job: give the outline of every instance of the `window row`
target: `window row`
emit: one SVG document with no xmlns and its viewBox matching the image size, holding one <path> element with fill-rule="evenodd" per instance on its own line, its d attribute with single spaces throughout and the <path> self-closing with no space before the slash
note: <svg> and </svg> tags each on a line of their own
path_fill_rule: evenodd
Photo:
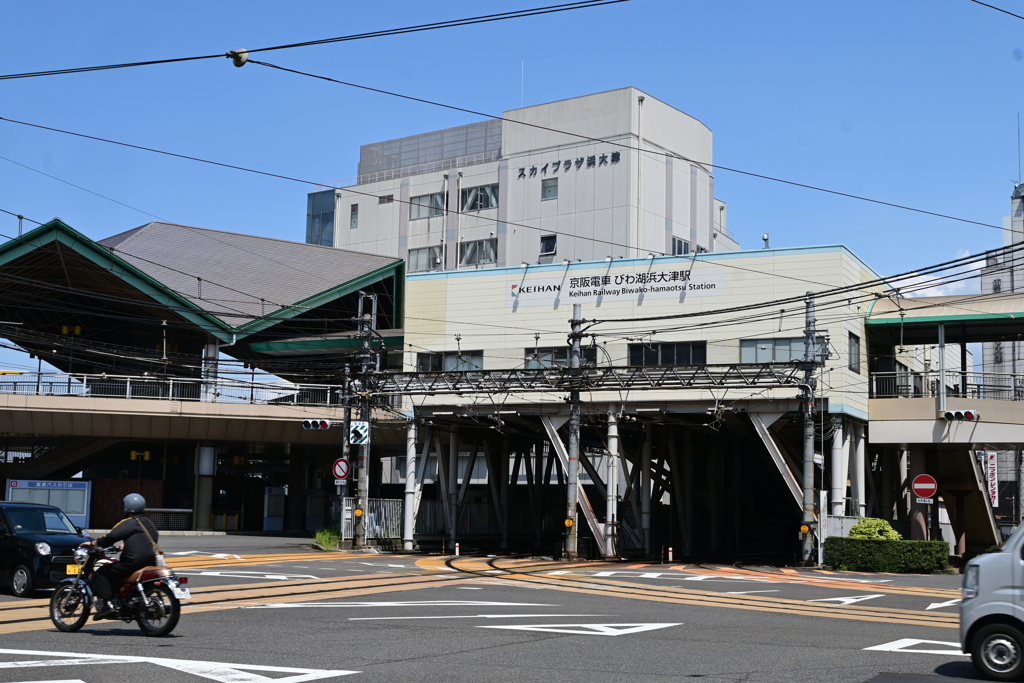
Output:
<svg viewBox="0 0 1024 683">
<path fill-rule="evenodd" d="M 628 345 L 628 366 L 638 367 L 707 365 L 707 341 L 636 343 Z M 784 363 L 802 360 L 804 339 L 800 338 L 741 340 L 740 363 L 751 364 Z M 483 351 L 463 351 L 461 352 L 417 353 L 417 370 L 424 371 L 480 370 L 483 366 Z M 569 366 L 569 347 L 542 347 L 524 349 L 525 369 L 539 369 Z M 860 372 L 860 337 L 850 333 L 849 369 Z M 581 351 L 581 364 L 585 367 L 597 366 L 597 347 L 583 347 Z M 828 357 L 827 340 L 818 337 L 815 350 L 820 363 Z"/>
<path fill-rule="evenodd" d="M 460 195 L 460 212 L 469 212 L 497 208 L 499 203 L 499 184 L 494 184 L 480 186 L 462 189 Z M 410 220 L 416 220 L 444 215 L 447 208 L 447 203 L 444 191 L 409 198 L 410 200 Z"/>
</svg>

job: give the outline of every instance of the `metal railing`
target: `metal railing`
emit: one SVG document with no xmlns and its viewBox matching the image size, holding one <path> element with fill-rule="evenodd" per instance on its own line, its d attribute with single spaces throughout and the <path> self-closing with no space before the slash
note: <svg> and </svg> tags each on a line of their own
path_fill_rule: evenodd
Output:
<svg viewBox="0 0 1024 683">
<path fill-rule="evenodd" d="M 1019 401 L 1024 399 L 1024 375 L 1019 375 L 1004 373 L 989 373 L 955 370 L 945 370 L 942 374 L 938 371 L 918 372 L 891 372 L 875 373 L 871 375 L 870 398 L 937 398 L 941 386 L 945 384 L 947 397 L 958 397 L 974 399 L 1003 400 Z"/>
<path fill-rule="evenodd" d="M 265 405 L 294 405 L 337 406 L 342 405 L 341 387 L 332 385 L 309 385 L 266 383 L 224 379 L 205 379 L 84 374 L 44 373 L 26 373 L 18 376 L 5 375 L 0 383 L 0 394 L 16 395 L 143 399 Z"/>
<path fill-rule="evenodd" d="M 346 187 L 399 178 L 479 164 L 500 159 L 500 150 L 492 150 L 485 152 L 454 158 L 445 159 L 416 165 L 392 169 L 383 170 L 327 182 L 319 186 L 324 189 L 342 189 Z"/>
</svg>

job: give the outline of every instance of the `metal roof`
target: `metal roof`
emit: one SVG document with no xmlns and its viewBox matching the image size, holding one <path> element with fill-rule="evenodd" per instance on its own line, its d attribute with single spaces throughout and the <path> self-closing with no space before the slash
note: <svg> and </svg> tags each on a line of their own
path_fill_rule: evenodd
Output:
<svg viewBox="0 0 1024 683">
<path fill-rule="evenodd" d="M 283 240 L 160 222 L 153 222 L 98 242 L 120 258 L 196 305 L 208 311 L 232 329 L 248 327 L 267 316 L 275 318 L 294 316 L 337 290 L 339 286 L 392 270 L 403 262 L 399 259 Z"/>
<path fill-rule="evenodd" d="M 1024 321 L 1024 294 L 1011 292 L 985 295 L 967 295 L 905 298 L 887 297 L 876 300 L 869 309 L 866 318 L 866 326 L 887 325 L 937 323 L 958 323 L 974 321 Z"/>
</svg>

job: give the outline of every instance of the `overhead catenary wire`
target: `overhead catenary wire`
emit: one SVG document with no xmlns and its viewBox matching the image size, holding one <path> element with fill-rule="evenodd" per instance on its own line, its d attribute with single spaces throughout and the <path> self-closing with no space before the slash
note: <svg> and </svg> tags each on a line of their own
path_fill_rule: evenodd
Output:
<svg viewBox="0 0 1024 683">
<path fill-rule="evenodd" d="M 450 20 L 327 38 L 252 49 L 247 53 L 254 53 L 299 48 L 412 33 L 507 20 L 622 3 L 630 0 L 579 0 L 579 1 L 515 11 Z M 85 67 L 77 67 L 0 75 L 0 80 L 9 80 L 81 73 L 188 62 L 231 57 L 231 53 L 218 52 L 213 54 L 119 63 Z"/>
</svg>

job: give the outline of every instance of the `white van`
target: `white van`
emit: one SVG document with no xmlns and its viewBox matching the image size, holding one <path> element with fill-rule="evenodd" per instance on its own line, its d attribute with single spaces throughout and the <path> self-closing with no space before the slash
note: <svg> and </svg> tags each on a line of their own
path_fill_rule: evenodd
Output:
<svg viewBox="0 0 1024 683">
<path fill-rule="evenodd" d="M 978 556 L 968 562 L 964 571 L 962 601 L 960 607 L 960 639 L 963 650 L 971 655 L 974 665 L 984 677 L 993 680 L 1024 680 L 1024 553 L 1024 527 L 1020 527 L 1004 544 L 999 551 Z"/>
</svg>

